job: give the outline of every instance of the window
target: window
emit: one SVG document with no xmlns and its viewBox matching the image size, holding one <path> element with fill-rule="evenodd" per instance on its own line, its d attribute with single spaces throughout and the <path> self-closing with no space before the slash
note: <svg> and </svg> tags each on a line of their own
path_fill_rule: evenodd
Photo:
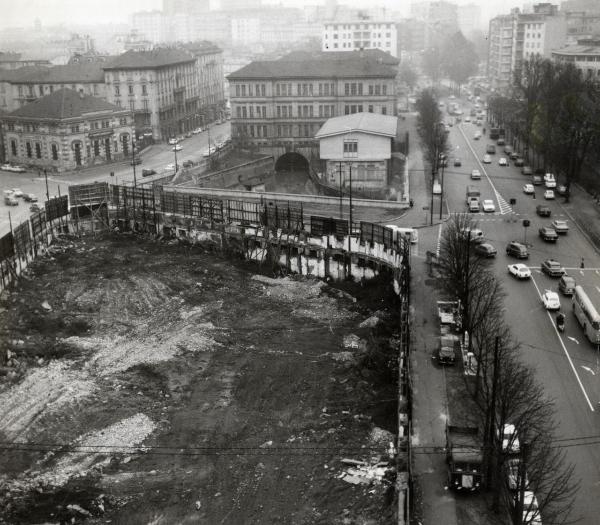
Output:
<svg viewBox="0 0 600 525">
<path fill-rule="evenodd" d="M 344 140 L 343 149 L 343 156 L 346 157 L 358 157 L 358 141 L 354 140 Z"/>
<path fill-rule="evenodd" d="M 368 107 L 368 111 L 369 113 L 373 113 L 373 105 L 369 105 Z"/>
<path fill-rule="evenodd" d="M 247 110 L 246 106 L 243 106 L 242 109 L 242 118 L 247 118 Z"/>
<path fill-rule="evenodd" d="M 100 155 L 100 144 L 98 140 L 94 140 L 93 143 L 94 156 L 96 157 Z"/>
<path fill-rule="evenodd" d="M 58 147 L 57 145 L 53 143 L 51 146 L 52 158 L 52 160 L 57 161 L 58 159 Z"/>
<path fill-rule="evenodd" d="M 129 84 L 128 87 L 128 91 L 129 95 L 133 95 L 134 93 L 134 86 L 131 84 Z"/>
<path fill-rule="evenodd" d="M 142 95 L 146 96 L 147 94 L 147 86 L 146 84 L 142 84 Z"/>
<path fill-rule="evenodd" d="M 120 87 L 117 85 L 115 85 L 115 96 L 120 96 Z"/>
<path fill-rule="evenodd" d="M 267 126 L 265 125 L 262 126 L 263 130 L 263 137 L 267 138 L 265 137 L 269 136 L 267 134 Z"/>
<path fill-rule="evenodd" d="M 78 124 L 76 125 L 71 126 L 71 133 L 79 133 L 80 131 L 80 127 Z"/>
<path fill-rule="evenodd" d="M 381 94 L 381 87 L 378 83 L 376 86 L 375 84 L 375 95 L 377 96 Z"/>
<path fill-rule="evenodd" d="M 13 131 L 15 130 L 14 125 L 14 123 L 13 122 L 9 122 L 8 125 L 8 131 Z"/>
<path fill-rule="evenodd" d="M 93 92 L 94 96 L 98 96 L 98 88 L 97 84 L 94 84 L 93 87 Z"/>
<path fill-rule="evenodd" d="M 12 139 L 11 142 L 11 151 L 13 156 L 17 156 L 17 144 L 15 139 Z"/>
<path fill-rule="evenodd" d="M 54 88 L 55 87 L 51 85 L 49 86 L 50 92 L 51 93 L 53 93 Z"/>
<path fill-rule="evenodd" d="M 385 115 L 387 114 L 387 108 L 386 106 L 382 106 L 382 114 Z"/>
<path fill-rule="evenodd" d="M 149 108 L 149 103 L 148 99 L 145 99 L 141 102 L 143 102 L 143 106 L 144 110 L 148 110 Z"/>
<path fill-rule="evenodd" d="M 39 159 L 43 158 L 42 157 L 41 147 L 41 143 L 37 142 L 35 144 L 36 157 Z"/>
<path fill-rule="evenodd" d="M 32 158 L 32 149 L 31 144 L 30 142 L 26 142 L 26 148 L 27 156 L 28 158 Z"/>
<path fill-rule="evenodd" d="M 236 116 L 237 118 L 241 118 L 241 107 L 237 106 L 239 107 L 236 107 Z"/>
<path fill-rule="evenodd" d="M 19 97 L 22 97 L 24 92 L 23 91 L 23 86 L 18 86 L 18 93 Z"/>
<path fill-rule="evenodd" d="M 44 95 L 44 90 L 43 85 L 40 85 L 38 86 L 39 92 L 40 97 Z"/>
<path fill-rule="evenodd" d="M 135 111 L 135 102 L 134 100 L 130 100 L 129 103 L 130 109 L 131 111 Z"/>
</svg>

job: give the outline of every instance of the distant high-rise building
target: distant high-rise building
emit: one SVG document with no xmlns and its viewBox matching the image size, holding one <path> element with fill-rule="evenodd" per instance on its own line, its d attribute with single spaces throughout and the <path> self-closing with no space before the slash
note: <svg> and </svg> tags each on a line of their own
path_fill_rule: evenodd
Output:
<svg viewBox="0 0 600 525">
<path fill-rule="evenodd" d="M 438 1 L 430 1 L 412 2 L 410 9 L 410 16 L 425 23 L 425 47 L 430 47 L 436 45 L 440 45 L 446 37 L 451 35 L 458 31 L 459 26 L 458 19 L 458 7 L 456 4 L 442 0 Z"/>
<path fill-rule="evenodd" d="M 467 4 L 458 6 L 458 26 L 463 35 L 468 36 L 473 34 L 473 33 L 482 29 L 481 24 L 481 7 L 476 4 Z"/>
<path fill-rule="evenodd" d="M 524 60 L 528 60 L 536 56 L 550 58 L 553 50 L 563 47 L 567 39 L 567 27 L 566 18 L 558 10 L 557 6 L 549 4 L 536 4 L 533 13 L 521 13 L 518 9 L 514 9 L 510 14 L 497 16 L 490 21 L 489 28 L 488 74 L 493 86 L 498 87 L 508 86 L 513 82 L 515 74 L 520 72 Z"/>
<path fill-rule="evenodd" d="M 210 0 L 163 0 L 163 13 L 168 16 L 180 13 L 192 16 L 203 13 L 208 12 L 210 8 Z"/>
<path fill-rule="evenodd" d="M 151 42 L 156 44 L 165 41 L 165 30 L 164 17 L 162 12 L 157 10 L 152 11 L 135 12 L 132 16 L 132 26 L 135 31 Z"/>
<path fill-rule="evenodd" d="M 326 22 L 324 26 L 322 38 L 322 51 L 329 52 L 370 49 L 380 49 L 396 57 L 398 49 L 396 25 L 392 22 L 386 22 L 371 20 L 347 20 L 349 21 L 331 22 Z"/>
</svg>

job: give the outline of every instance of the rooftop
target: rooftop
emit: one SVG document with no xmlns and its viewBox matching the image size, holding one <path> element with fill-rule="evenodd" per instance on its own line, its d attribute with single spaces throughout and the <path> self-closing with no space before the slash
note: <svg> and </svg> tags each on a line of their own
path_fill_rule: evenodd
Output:
<svg viewBox="0 0 600 525">
<path fill-rule="evenodd" d="M 397 117 L 373 113 L 363 112 L 335 117 L 328 119 L 319 130 L 315 136 L 316 138 L 320 138 L 353 132 L 359 132 L 390 137 L 396 137 L 398 121 Z"/>
<path fill-rule="evenodd" d="M 48 67 L 44 66 L 27 66 L 12 70 L 4 70 L 0 69 L 0 81 L 6 81 L 14 83 L 77 83 L 81 82 L 94 83 L 104 83 L 104 74 L 101 63 L 78 63 L 76 64 L 57 65 Z"/>
<path fill-rule="evenodd" d="M 395 78 L 396 72 L 390 63 L 384 63 L 384 57 L 377 53 L 367 53 L 356 51 L 348 51 L 350 52 L 292 53 L 277 60 L 267 61 L 255 61 L 228 75 L 229 80 L 285 78 L 325 78 L 330 79 L 335 77 L 348 78 L 366 77 Z M 387 53 L 381 52 L 391 58 Z"/>
<path fill-rule="evenodd" d="M 144 50 L 142 51 L 130 50 L 116 57 L 102 68 L 106 70 L 117 69 L 153 69 L 195 61 L 195 58 L 188 52 L 184 50 L 176 48 L 168 48 L 156 48 L 152 50 Z"/>
<path fill-rule="evenodd" d="M 122 112 L 124 109 L 93 96 L 81 94 L 71 89 L 64 88 L 58 90 L 53 93 L 40 98 L 8 114 L 9 117 L 14 117 L 59 120 L 80 117 L 88 113 L 112 111 L 117 111 Z"/>
<path fill-rule="evenodd" d="M 594 39 L 579 40 L 577 44 L 564 47 L 565 48 L 556 49 L 552 51 L 552 54 L 561 55 L 596 55 L 596 56 L 600 55 L 600 38 Z"/>
</svg>

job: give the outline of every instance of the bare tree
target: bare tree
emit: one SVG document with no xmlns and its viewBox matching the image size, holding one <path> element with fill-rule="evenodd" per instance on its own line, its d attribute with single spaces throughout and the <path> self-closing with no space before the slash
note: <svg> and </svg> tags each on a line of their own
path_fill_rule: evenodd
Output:
<svg viewBox="0 0 600 525">
<path fill-rule="evenodd" d="M 422 91 L 416 103 L 418 115 L 417 118 L 417 131 L 419 135 L 424 158 L 431 165 L 432 173 L 436 174 L 439 168 L 441 155 L 447 153 L 447 137 L 442 119 L 441 111 L 438 106 L 438 102 L 433 91 L 428 89 Z"/>
</svg>

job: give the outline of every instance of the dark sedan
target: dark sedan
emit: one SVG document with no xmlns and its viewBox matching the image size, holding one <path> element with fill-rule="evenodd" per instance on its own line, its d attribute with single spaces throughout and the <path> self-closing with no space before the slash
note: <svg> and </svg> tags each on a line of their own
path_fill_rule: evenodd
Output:
<svg viewBox="0 0 600 525">
<path fill-rule="evenodd" d="M 537 206 L 536 207 L 536 213 L 541 217 L 550 217 L 551 215 L 551 211 L 549 207 L 545 205 L 539 205 Z"/>
</svg>

